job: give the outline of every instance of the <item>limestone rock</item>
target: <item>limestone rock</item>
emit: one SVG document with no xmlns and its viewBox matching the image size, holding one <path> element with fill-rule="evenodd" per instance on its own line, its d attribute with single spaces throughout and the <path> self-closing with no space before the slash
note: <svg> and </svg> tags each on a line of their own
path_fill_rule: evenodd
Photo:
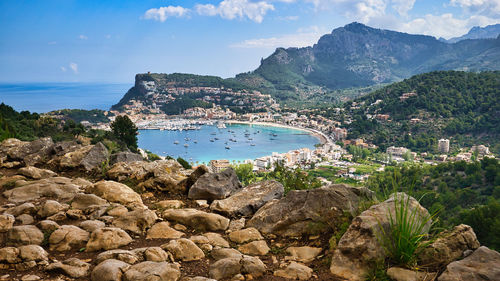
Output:
<svg viewBox="0 0 500 281">
<path fill-rule="evenodd" d="M 209 277 L 218 280 L 220 280 L 233 277 L 234 275 L 239 274 L 241 270 L 241 266 L 240 261 L 241 261 L 241 257 L 239 258 L 229 258 L 221 259 L 210 265 L 209 272 Z"/>
<path fill-rule="evenodd" d="M 88 242 L 86 247 L 86 251 L 90 252 L 100 250 L 106 250 L 115 249 L 127 245 L 132 242 L 132 238 L 122 229 L 109 227 L 105 227 L 96 230 L 90 234 L 90 238 Z"/>
<path fill-rule="evenodd" d="M 89 239 L 89 233 L 86 231 L 76 226 L 70 225 L 63 225 L 52 233 L 49 238 L 50 248 L 51 251 L 61 251 L 78 250 L 84 247 L 86 243 Z"/>
<path fill-rule="evenodd" d="M 58 175 L 54 172 L 50 170 L 37 168 L 32 166 L 28 166 L 28 167 L 19 168 L 18 173 L 25 176 L 36 180 L 45 178 L 54 177 Z"/>
<path fill-rule="evenodd" d="M 181 232 L 174 229 L 170 227 L 168 222 L 159 222 L 152 226 L 147 232 L 146 240 L 147 239 L 175 239 L 180 238 L 185 234 Z"/>
<path fill-rule="evenodd" d="M 247 223 L 247 227 L 255 227 L 262 233 L 266 234 L 271 233 L 284 236 L 301 236 L 307 234 L 317 234 L 330 228 L 329 225 L 333 224 L 347 212 L 354 213 L 357 208 L 358 204 L 363 198 L 372 197 L 373 193 L 365 188 L 354 187 L 347 185 L 340 184 L 309 190 L 294 190 L 289 192 L 286 197 L 279 200 L 273 200 L 269 202 L 257 211 L 253 217 Z"/>
<path fill-rule="evenodd" d="M 66 204 L 62 204 L 56 201 L 52 200 L 47 200 L 42 206 L 38 212 L 38 215 L 43 218 L 45 218 L 53 215 L 61 211 L 65 211 L 70 207 Z"/>
<path fill-rule="evenodd" d="M 15 221 L 15 220 L 14 216 L 7 214 L 3 214 L 1 215 L 0 216 L 0 232 L 6 232 L 12 228 Z"/>
<path fill-rule="evenodd" d="M 62 156 L 60 157 L 59 162 L 59 167 L 62 169 L 74 169 L 80 167 L 80 164 L 84 158 L 89 152 L 93 147 L 93 145 L 91 145 L 87 146 L 81 147 L 76 150 L 66 153 Z"/>
<path fill-rule="evenodd" d="M 129 187 L 123 184 L 117 182 L 111 181 L 100 181 L 95 184 L 90 188 L 90 192 L 111 202 L 119 203 L 126 206 L 131 207 L 137 207 L 141 208 L 144 206 L 140 195 L 133 190 Z"/>
<path fill-rule="evenodd" d="M 243 245 L 238 248 L 238 250 L 244 254 L 255 256 L 256 255 L 266 255 L 269 251 L 270 249 L 267 244 L 265 240 L 261 240 L 259 241 L 254 241 Z"/>
<path fill-rule="evenodd" d="M 229 235 L 229 239 L 234 242 L 239 244 L 257 240 L 262 240 L 263 238 L 259 231 L 255 228 L 252 227 L 244 229 L 235 231 L 230 233 Z"/>
<path fill-rule="evenodd" d="M 292 260 L 300 262 L 308 263 L 313 261 L 321 252 L 322 248 L 311 247 L 307 246 L 302 246 L 304 247 L 290 247 L 286 249 L 286 252 L 291 255 L 289 256 L 288 256 L 284 259 Z"/>
<path fill-rule="evenodd" d="M 128 162 L 143 161 L 143 157 L 140 154 L 134 153 L 127 151 L 122 151 L 124 152 L 119 152 L 115 153 L 110 156 L 110 165 L 112 165 L 119 162 Z"/>
<path fill-rule="evenodd" d="M 162 213 L 163 218 L 183 224 L 199 230 L 217 231 L 222 230 L 227 230 L 229 223 L 229 219 L 222 216 L 216 214 L 208 213 L 194 209 L 169 209 Z"/>
<path fill-rule="evenodd" d="M 10 229 L 7 233 L 7 245 L 11 246 L 34 245 L 39 245 L 43 242 L 44 237 L 43 233 L 36 227 L 31 225 L 24 225 L 22 226 L 15 226 Z"/>
<path fill-rule="evenodd" d="M 182 201 L 178 200 L 164 200 L 159 202 L 158 201 L 155 205 L 157 208 L 162 209 L 178 209 L 183 207 L 184 205 L 184 203 Z"/>
<path fill-rule="evenodd" d="M 235 172 L 231 167 L 219 173 L 207 173 L 201 176 L 191 188 L 189 189 L 188 198 L 192 199 L 213 200 L 219 199 L 223 199 L 233 194 L 237 191 L 242 187 Z"/>
<path fill-rule="evenodd" d="M 214 249 L 211 253 L 212 259 L 213 257 L 216 261 L 221 259 L 230 258 L 242 258 L 243 256 L 244 255 L 237 250 L 232 248 L 216 248 L 218 249 Z"/>
<path fill-rule="evenodd" d="M 19 257 L 19 249 L 14 247 L 7 247 L 3 248 L 0 248 L 0 262 L 4 262 L 8 263 L 13 264 L 20 262 Z"/>
<path fill-rule="evenodd" d="M 500 280 L 500 253 L 489 249 L 485 246 L 481 246 L 470 255 L 461 260 L 450 263 L 438 279 L 438 281 L 466 280 L 471 281 L 479 281 Z"/>
<path fill-rule="evenodd" d="M 241 218 L 239 219 L 234 219 L 230 221 L 229 228 L 228 230 L 232 232 L 235 231 L 243 229 L 245 226 L 246 220 L 245 218 Z"/>
<path fill-rule="evenodd" d="M 385 258 L 385 251 L 379 242 L 379 237 L 382 235 L 381 228 L 385 231 L 389 231 L 389 215 L 395 216 L 394 211 L 396 201 L 401 202 L 400 200 L 408 200 L 408 209 L 410 213 L 415 213 L 418 220 L 426 221 L 429 217 L 429 213 L 414 198 L 410 197 L 403 193 L 398 193 L 392 195 L 389 199 L 379 204 L 373 206 L 356 217 L 340 240 L 333 254 L 330 270 L 333 274 L 341 278 L 355 281 L 359 280 L 363 280 L 370 268 L 369 261 L 381 259 Z M 423 230 L 426 233 L 430 227 L 431 222 L 429 220 Z"/>
<path fill-rule="evenodd" d="M 98 264 L 93 270 L 91 274 L 91 281 L 121 281 L 123 273 L 130 267 L 130 265 L 122 261 L 117 260 L 113 259 L 108 259 Z"/>
<path fill-rule="evenodd" d="M 143 260 L 142 256 L 139 256 L 135 253 L 131 251 L 118 249 L 114 249 L 116 250 L 109 250 L 101 253 L 96 256 L 95 260 L 97 264 L 98 264 L 106 260 L 113 259 L 122 261 L 129 264 L 135 264 L 135 263 L 143 261 Z"/>
<path fill-rule="evenodd" d="M 437 277 L 437 273 L 433 272 L 420 272 L 398 267 L 392 267 L 387 270 L 387 275 L 392 279 L 396 281 L 433 281 Z"/>
<path fill-rule="evenodd" d="M 53 177 L 29 182 L 28 184 L 5 191 L 3 194 L 10 202 L 19 203 L 30 201 L 35 201 L 41 198 L 51 198 L 59 202 L 67 202 L 73 199 L 76 193 L 80 192 L 81 186 L 77 184 L 77 180 L 75 180 L 63 177 Z"/>
<path fill-rule="evenodd" d="M 14 216 L 18 216 L 24 214 L 32 214 L 36 213 L 36 208 L 34 204 L 30 202 L 28 202 L 17 206 L 9 208 L 5 211 L 5 214 L 9 214 Z"/>
<path fill-rule="evenodd" d="M 143 233 L 145 230 L 153 225 L 157 219 L 156 213 L 148 209 L 139 209 L 127 213 L 117 218 L 113 222 L 113 226 L 139 234 Z"/>
<path fill-rule="evenodd" d="M 19 250 L 19 257 L 24 261 L 37 261 L 35 262 L 42 261 L 47 261 L 48 259 L 48 253 L 41 247 L 37 245 L 26 245 L 18 248 Z"/>
<path fill-rule="evenodd" d="M 145 249 L 142 253 L 144 257 L 145 260 L 148 261 L 160 262 L 172 260 L 173 262 L 173 257 L 168 253 L 164 251 L 161 247 L 150 247 Z"/>
<path fill-rule="evenodd" d="M 189 189 L 191 186 L 195 184 L 198 179 L 202 176 L 207 173 L 209 173 L 209 169 L 204 165 L 199 165 L 188 177 L 185 182 L 185 186 Z"/>
<path fill-rule="evenodd" d="M 172 254 L 176 260 L 189 261 L 198 260 L 204 258 L 205 256 L 203 252 L 195 243 L 190 240 L 183 238 L 179 238 L 181 239 L 172 240 L 168 243 L 162 246 L 163 249 L 167 250 Z"/>
<path fill-rule="evenodd" d="M 41 138 L 31 142 L 24 142 L 13 138 L 4 140 L 0 145 L 0 158 L 6 158 L 12 161 L 18 160 L 29 166 L 33 166 L 36 164 L 43 163 L 49 156 L 51 152 L 52 148 L 54 144 L 51 138 L 50 137 L 46 138 Z"/>
<path fill-rule="evenodd" d="M 274 181 L 264 181 L 247 186 L 236 193 L 225 199 L 221 200 L 216 200 L 210 205 L 211 210 L 222 213 L 222 214 L 234 217 L 239 216 L 251 216 L 265 204 L 274 199 L 280 199 L 284 194 L 284 188 L 281 183 Z"/>
<path fill-rule="evenodd" d="M 79 227 L 90 233 L 91 233 L 97 229 L 105 227 L 105 223 L 101 221 L 97 220 L 85 220 L 87 221 L 82 221 L 79 225 Z"/>
<path fill-rule="evenodd" d="M 302 264 L 294 262 L 291 262 L 285 269 L 281 269 L 274 272 L 274 276 L 297 280 L 308 280 L 311 278 L 313 270 L 310 268 Z"/>
<path fill-rule="evenodd" d="M 16 221 L 20 222 L 21 225 L 27 225 L 35 223 L 34 222 L 34 217 L 28 214 L 23 214 L 17 217 L 16 216 Z"/>
<path fill-rule="evenodd" d="M 94 194 L 91 194 L 77 193 L 71 203 L 71 208 L 75 209 L 86 210 L 92 208 L 109 206 L 108 202 L 106 200 L 99 197 Z"/>
<path fill-rule="evenodd" d="M 106 147 L 100 142 L 95 145 L 90 150 L 82 159 L 80 163 L 81 166 L 87 171 L 91 171 L 95 169 L 100 170 L 103 164 L 107 162 L 109 157 L 109 153 Z"/>
<path fill-rule="evenodd" d="M 428 246 L 418 255 L 419 261 L 419 265 L 431 268 L 438 269 L 462 257 L 465 250 L 476 250 L 480 245 L 472 228 L 467 225 L 462 224 L 457 226 L 450 232 L 447 231 L 440 233 L 439 237 L 433 243 Z"/>
<path fill-rule="evenodd" d="M 44 221 L 40 221 L 37 225 L 43 232 L 52 232 L 59 228 L 60 227 L 56 222 L 49 220 L 42 220 Z"/>
<path fill-rule="evenodd" d="M 210 233 L 204 233 L 203 236 L 204 236 L 208 239 L 209 243 L 210 244 L 215 247 L 218 247 L 227 248 L 230 246 L 229 244 L 220 234 L 216 233 L 208 232 Z"/>
<path fill-rule="evenodd" d="M 180 277 L 181 274 L 178 265 L 173 264 L 165 262 L 155 262 L 147 261 L 132 266 L 126 271 L 123 277 L 122 281 L 148 281 L 152 280 L 157 281 L 177 281 Z"/>
<path fill-rule="evenodd" d="M 61 262 L 56 262 L 51 264 L 46 267 L 45 271 L 61 271 L 66 275 L 73 278 L 79 278 L 87 276 L 89 272 L 91 265 L 76 258 L 71 258 Z"/>
</svg>

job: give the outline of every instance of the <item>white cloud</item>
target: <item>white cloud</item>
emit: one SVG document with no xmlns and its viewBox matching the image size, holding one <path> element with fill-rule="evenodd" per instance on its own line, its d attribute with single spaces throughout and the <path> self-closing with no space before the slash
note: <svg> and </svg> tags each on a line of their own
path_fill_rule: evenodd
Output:
<svg viewBox="0 0 500 281">
<path fill-rule="evenodd" d="M 78 74 L 78 65 L 76 63 L 72 62 L 69 64 L 70 69 L 76 74 Z"/>
<path fill-rule="evenodd" d="M 180 17 L 187 16 L 190 11 L 189 9 L 179 6 L 165 6 L 167 7 L 153 8 L 146 11 L 143 17 L 145 19 L 149 19 L 158 21 L 163 22 L 168 18 L 171 17 Z"/>
<path fill-rule="evenodd" d="M 48 45 L 55 45 L 58 43 L 55 41 L 52 41 L 48 42 Z"/>
<path fill-rule="evenodd" d="M 396 11 L 401 15 L 407 15 L 408 12 L 413 9 L 413 8 L 415 1 L 416 0 L 392 0 L 391 3 L 392 8 Z"/>
<path fill-rule="evenodd" d="M 262 22 L 264 17 L 268 11 L 274 10 L 274 6 L 265 1 L 251 2 L 247 0 L 223 0 L 216 6 L 209 4 L 197 4 L 195 7 L 196 12 L 201 15 L 210 16 L 214 16 L 218 15 L 222 18 L 231 20 L 236 18 L 240 19 L 247 18 L 255 22 L 260 23 Z"/>
<path fill-rule="evenodd" d="M 287 34 L 282 36 L 266 38 L 250 39 L 230 45 L 230 47 L 235 48 L 260 48 L 273 49 L 279 47 L 302 47 L 311 46 L 318 41 L 318 40 L 325 32 L 320 30 L 317 26 L 310 26 L 312 27 L 299 29 L 296 34 Z"/>
<path fill-rule="evenodd" d="M 81 36 L 80 34 L 78 38 L 82 40 L 86 40 L 89 38 L 87 36 L 82 34 Z"/>
<path fill-rule="evenodd" d="M 491 16 L 491 17 L 500 18 L 500 0 L 450 0 L 450 4 L 453 6 L 459 6 L 463 8 L 470 13 Z"/>
<path fill-rule="evenodd" d="M 497 23 L 499 19 L 494 19 L 479 15 L 475 15 L 464 19 L 455 18 L 453 14 L 449 13 L 446 13 L 441 15 L 434 15 L 428 14 L 420 18 L 416 18 L 409 22 L 401 25 L 400 31 L 417 34 L 423 34 L 438 37 L 449 38 L 464 35 L 474 26 L 483 26 Z"/>
<path fill-rule="evenodd" d="M 66 72 L 67 71 L 66 67 L 62 66 L 60 68 L 62 72 Z"/>
</svg>

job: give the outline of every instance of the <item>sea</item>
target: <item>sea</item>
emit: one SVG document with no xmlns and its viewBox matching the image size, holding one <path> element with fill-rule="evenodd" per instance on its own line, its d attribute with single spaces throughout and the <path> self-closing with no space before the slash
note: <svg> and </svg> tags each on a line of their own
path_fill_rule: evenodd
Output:
<svg viewBox="0 0 500 281">
<path fill-rule="evenodd" d="M 320 143 L 317 138 L 306 132 L 294 129 L 254 125 L 228 124 L 226 129 L 219 129 L 214 126 L 202 126 L 200 130 L 186 131 L 179 131 L 141 130 L 138 136 L 139 147 L 145 149 L 162 156 L 181 157 L 192 163 L 207 163 L 211 160 L 220 159 L 227 159 L 236 163 L 249 159 L 254 159 L 272 154 L 273 152 L 282 153 L 301 148 L 308 148 L 313 149 L 315 144 Z M 10 83 L 8 84 L 0 84 L 0 101 L 11 106 L 16 110 L 43 113 L 59 109 L 96 109 L 109 110 L 112 105 L 118 102 L 133 84 L 61 83 Z"/>
<path fill-rule="evenodd" d="M 235 163 L 241 163 L 245 160 L 249 159 L 253 160 L 260 157 L 270 155 L 274 152 L 281 153 L 287 152 L 294 149 L 305 148 L 314 149 L 315 144 L 320 143 L 319 139 L 304 131 L 293 129 L 277 127 L 255 125 L 235 124 L 228 124 L 226 129 L 219 129 L 215 126 L 202 126 L 201 130 L 179 131 L 140 130 L 138 137 L 140 147 L 162 156 L 181 157 L 190 162 L 196 164 L 208 164 L 210 160 L 225 159 Z"/>
</svg>

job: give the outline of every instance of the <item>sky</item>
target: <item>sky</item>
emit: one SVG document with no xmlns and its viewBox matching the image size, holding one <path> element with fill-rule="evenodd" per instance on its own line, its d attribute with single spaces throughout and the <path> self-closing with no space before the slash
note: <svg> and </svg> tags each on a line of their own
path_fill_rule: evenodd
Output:
<svg viewBox="0 0 500 281">
<path fill-rule="evenodd" d="M 472 27 L 500 23 L 500 0 L 193 0 L 139 0 L 135 1 L 125 0 L 0 0 L 0 83 L 32 82 L 74 82 L 133 83 L 135 74 L 149 72 L 170 73 L 177 72 L 228 77 L 257 68 L 261 58 L 267 57 L 278 47 L 298 47 L 311 46 L 323 35 L 354 21 L 360 22 L 373 27 L 446 38 L 463 35 Z"/>
</svg>

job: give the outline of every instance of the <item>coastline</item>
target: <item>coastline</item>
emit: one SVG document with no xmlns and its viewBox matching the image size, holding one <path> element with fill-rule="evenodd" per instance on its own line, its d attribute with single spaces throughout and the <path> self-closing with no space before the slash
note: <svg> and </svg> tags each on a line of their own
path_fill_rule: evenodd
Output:
<svg viewBox="0 0 500 281">
<path fill-rule="evenodd" d="M 319 131 L 312 129 L 308 128 L 296 127 L 293 126 L 270 122 L 256 122 L 244 121 L 230 120 L 226 120 L 225 123 L 230 124 L 238 124 L 253 125 L 266 126 L 283 128 L 290 129 L 298 130 L 310 133 L 310 134 L 318 139 L 322 145 L 329 143 L 332 144 L 333 142 L 332 140 L 328 138 L 325 134 Z"/>
</svg>

